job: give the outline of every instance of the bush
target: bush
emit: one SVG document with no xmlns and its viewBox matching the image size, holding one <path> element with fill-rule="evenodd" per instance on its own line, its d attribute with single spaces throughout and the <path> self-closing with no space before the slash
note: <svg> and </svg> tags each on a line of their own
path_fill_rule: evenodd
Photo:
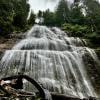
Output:
<svg viewBox="0 0 100 100">
<path fill-rule="evenodd" d="M 87 26 L 79 25 L 78 24 L 74 25 L 66 23 L 64 25 L 63 23 L 62 29 L 65 31 L 71 33 L 68 35 L 76 37 L 81 37 L 85 36 L 85 33 L 86 35 L 89 31 L 88 27 Z"/>
</svg>

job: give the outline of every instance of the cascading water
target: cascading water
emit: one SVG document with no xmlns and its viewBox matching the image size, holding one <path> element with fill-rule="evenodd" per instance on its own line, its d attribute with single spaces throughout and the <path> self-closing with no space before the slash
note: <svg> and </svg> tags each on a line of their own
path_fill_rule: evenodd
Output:
<svg viewBox="0 0 100 100">
<path fill-rule="evenodd" d="M 55 27 L 51 28 L 47 28 L 46 26 L 40 26 L 36 25 L 26 34 L 26 38 L 24 39 L 23 39 L 12 48 L 12 50 L 7 50 L 4 55 L 0 63 L 0 67 L 1 69 L 0 76 L 2 77 L 17 74 L 18 72 L 22 72 L 25 74 L 26 74 L 35 79 L 42 84 L 43 87 L 47 89 L 51 92 L 59 93 L 64 94 L 70 96 L 74 95 L 75 96 L 81 98 L 92 96 L 92 97 L 96 97 L 96 95 L 91 84 L 87 75 L 87 72 L 85 68 L 83 59 L 82 57 L 85 53 L 86 52 L 90 53 L 90 55 L 94 57 L 94 55 L 96 56 L 90 48 L 84 47 L 84 41 L 78 38 L 70 37 L 68 37 L 66 33 Z"/>
</svg>

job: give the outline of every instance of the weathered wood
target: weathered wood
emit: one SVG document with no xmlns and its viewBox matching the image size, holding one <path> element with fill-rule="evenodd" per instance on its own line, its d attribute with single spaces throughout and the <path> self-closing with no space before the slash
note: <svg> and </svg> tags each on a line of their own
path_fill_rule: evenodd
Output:
<svg viewBox="0 0 100 100">
<path fill-rule="evenodd" d="M 0 79 L 5 81 L 8 80 L 10 80 L 19 78 L 23 78 L 27 80 L 31 83 L 39 90 L 40 96 L 41 98 L 45 99 L 46 96 L 45 95 L 44 89 L 33 79 L 26 75 L 15 75 L 17 76 L 8 77 Z"/>
<path fill-rule="evenodd" d="M 40 100 L 46 100 L 45 96 L 46 98 L 46 96 L 43 88 L 33 79 L 26 75 L 15 75 L 17 76 L 8 77 L 0 79 L 5 81 L 8 80 L 9 80 L 21 78 L 23 78 L 29 81 L 30 82 L 39 90 L 40 96 L 42 99 Z M 55 92 L 50 92 L 52 99 L 53 100 L 97 100 L 97 99 L 92 97 L 81 99 L 73 95 L 71 96 L 66 95 L 62 94 L 54 93 Z M 17 98 L 18 96 L 18 98 L 25 97 L 31 97 L 34 98 L 30 100 L 35 100 L 35 96 L 33 94 L 24 92 L 22 91 L 17 90 L 15 91 L 19 91 L 18 94 Z M 5 93 L 9 95 L 10 94 L 7 90 L 3 89 L 2 85 L 1 87 L 0 85 L 0 89 L 4 91 Z M 0 95 L 2 97 L 5 95 Z"/>
<path fill-rule="evenodd" d="M 6 96 L 10 96 L 10 93 L 0 85 L 0 90 L 3 91 Z"/>
</svg>

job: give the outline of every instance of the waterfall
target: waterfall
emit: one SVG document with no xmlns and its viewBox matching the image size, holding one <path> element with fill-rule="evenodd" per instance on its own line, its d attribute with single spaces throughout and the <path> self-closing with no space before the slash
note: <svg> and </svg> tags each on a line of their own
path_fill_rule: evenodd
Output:
<svg viewBox="0 0 100 100">
<path fill-rule="evenodd" d="M 93 50 L 89 48 L 84 46 L 85 42 L 79 38 L 70 37 L 63 31 L 58 28 L 55 27 L 51 28 L 44 26 L 35 25 L 27 32 L 26 37 L 18 42 L 12 49 L 13 50 L 7 50 L 1 60 L 0 65 L 0 77 L 9 76 L 17 74 L 18 72 L 22 72 L 27 75 L 28 75 L 33 78 L 39 82 L 40 82 L 43 87 L 51 92 L 53 92 L 63 94 L 70 96 L 74 95 L 75 96 L 81 98 L 88 98 L 89 96 L 96 97 L 96 93 L 95 92 L 88 76 L 88 73 L 85 67 L 84 61 L 83 59 L 83 55 L 88 52 L 93 58 L 94 60 L 94 56 L 96 59 L 96 55 L 94 51 L 93 53 Z"/>
</svg>

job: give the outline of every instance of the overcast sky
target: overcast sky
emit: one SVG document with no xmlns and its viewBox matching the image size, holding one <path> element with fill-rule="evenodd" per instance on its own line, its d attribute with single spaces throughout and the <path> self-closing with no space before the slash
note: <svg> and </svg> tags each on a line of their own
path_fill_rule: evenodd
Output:
<svg viewBox="0 0 100 100">
<path fill-rule="evenodd" d="M 60 0 L 29 0 L 30 6 L 31 4 L 31 9 L 33 9 L 36 14 L 38 11 L 38 10 L 42 10 L 43 11 L 49 8 L 51 11 L 54 11 L 55 8 L 59 1 Z M 67 0 L 71 2 L 72 1 L 74 0 Z M 100 1 L 100 0 L 99 0 L 99 1 Z"/>
<path fill-rule="evenodd" d="M 59 1 L 60 0 L 29 0 L 29 2 L 31 6 L 31 7 L 34 11 L 36 14 L 38 11 L 39 10 L 43 10 L 43 11 L 49 8 L 51 11 L 54 11 L 55 8 Z"/>
</svg>

